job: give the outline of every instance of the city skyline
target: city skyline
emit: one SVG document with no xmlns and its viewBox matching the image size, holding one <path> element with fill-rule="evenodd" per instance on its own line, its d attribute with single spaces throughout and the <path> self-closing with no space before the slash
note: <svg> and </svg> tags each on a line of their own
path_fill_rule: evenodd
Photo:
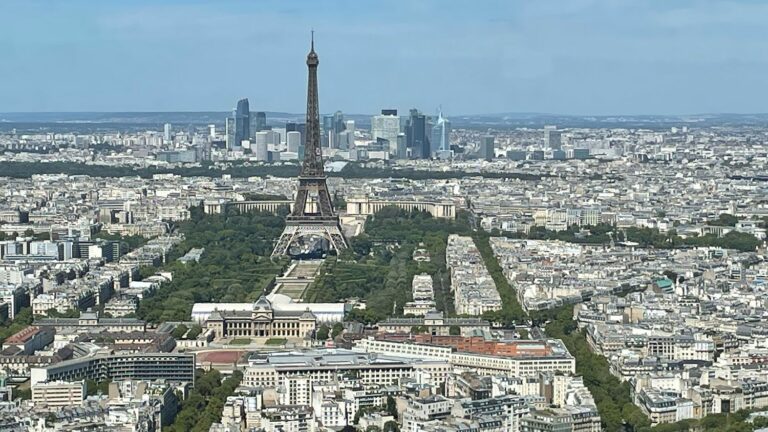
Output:
<svg viewBox="0 0 768 432">
<path fill-rule="evenodd" d="M 387 106 L 404 111 L 415 106 L 432 115 L 440 105 L 448 115 L 508 113 L 544 113 L 581 115 L 735 113 L 764 113 L 765 81 L 761 72 L 765 62 L 754 54 L 766 51 L 766 31 L 761 24 L 768 15 L 768 5 L 751 2 L 677 2 L 673 5 L 583 0 L 574 2 L 488 2 L 479 6 L 463 2 L 395 1 L 369 5 L 338 1 L 308 13 L 303 3 L 260 2 L 258 9 L 247 2 L 164 2 L 163 6 L 142 2 L 121 5 L 73 1 L 64 6 L 49 2 L 34 3 L 7 2 L 0 6 L 0 14 L 17 17 L 0 31 L 8 67 L 0 72 L 0 112 L 56 112 L 229 111 L 234 101 L 247 96 L 255 108 L 272 111 L 300 112 L 305 89 L 297 70 L 309 29 L 316 28 L 318 45 L 325 53 L 322 113 L 340 109 L 346 112 L 373 114 Z M 77 17 L 82 25 L 70 26 L 67 17 Z M 242 32 L 242 37 L 232 38 L 232 28 Z"/>
</svg>

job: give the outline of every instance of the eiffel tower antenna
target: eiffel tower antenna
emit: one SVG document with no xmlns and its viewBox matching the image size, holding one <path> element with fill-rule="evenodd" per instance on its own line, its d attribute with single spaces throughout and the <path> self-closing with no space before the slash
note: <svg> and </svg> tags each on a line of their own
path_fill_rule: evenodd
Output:
<svg viewBox="0 0 768 432">
<path fill-rule="evenodd" d="M 347 243 L 342 233 L 338 216 L 334 211 L 324 172 L 320 134 L 317 71 L 319 60 L 314 48 L 314 31 L 311 31 L 311 48 L 306 61 L 308 69 L 308 84 L 305 137 L 304 135 L 305 153 L 298 179 L 299 183 L 294 205 L 290 215 L 286 219 L 286 227 L 273 251 L 272 256 L 289 255 L 290 246 L 299 238 L 311 235 L 319 235 L 327 240 L 332 251 L 338 252 L 347 248 Z"/>
</svg>

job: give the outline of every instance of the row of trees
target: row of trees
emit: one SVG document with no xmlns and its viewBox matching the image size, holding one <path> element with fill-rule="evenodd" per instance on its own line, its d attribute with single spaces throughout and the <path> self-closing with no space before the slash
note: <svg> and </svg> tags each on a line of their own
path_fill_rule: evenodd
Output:
<svg viewBox="0 0 768 432">
<path fill-rule="evenodd" d="M 516 291 L 509 283 L 497 259 L 494 254 L 489 241 L 490 237 L 484 230 L 473 233 L 472 238 L 482 257 L 485 265 L 495 284 L 500 296 L 502 303 L 502 309 L 495 311 L 489 311 L 483 314 L 483 318 L 487 319 L 493 322 L 501 323 L 506 326 L 510 326 L 527 320 L 527 315 L 518 301 Z"/>
<path fill-rule="evenodd" d="M 743 410 L 737 412 L 728 414 L 712 414 L 700 419 L 695 419 L 685 420 L 673 423 L 659 425 L 639 432 L 672 432 L 749 432 L 763 428 L 768 427 L 768 418 L 764 417 L 757 417 L 754 422 L 748 422 L 749 411 Z"/>
<path fill-rule="evenodd" d="M 602 356 L 592 352 L 586 340 L 585 334 L 577 330 L 573 317 L 573 311 L 572 306 L 565 306 L 556 310 L 546 312 L 537 316 L 537 321 L 542 321 L 548 318 L 552 320 L 546 327 L 547 336 L 563 340 L 570 353 L 576 358 L 576 373 L 581 376 L 595 399 L 605 430 L 620 432 L 624 431 L 625 424 L 636 430 L 650 425 L 649 421 L 643 413 L 631 400 L 629 384 L 620 382 L 618 378 L 611 374 L 607 360 Z"/>
<path fill-rule="evenodd" d="M 174 432 L 207 432 L 212 424 L 220 421 L 223 407 L 227 397 L 232 395 L 242 380 L 242 372 L 236 371 L 229 377 L 223 380 L 219 371 L 215 369 L 206 372 L 199 368 L 196 372 L 195 386 L 186 399 L 181 404 L 181 408 L 172 424 L 163 430 Z"/>
<path fill-rule="evenodd" d="M 562 340 L 570 352 L 576 359 L 576 373 L 581 376 L 595 399 L 605 430 L 621 432 L 628 430 L 640 432 L 677 432 L 681 431 L 716 432 L 742 432 L 751 431 L 755 428 L 768 426 L 768 418 L 759 419 L 752 423 L 747 423 L 748 411 L 741 411 L 734 413 L 709 415 L 701 419 L 693 419 L 651 427 L 648 419 L 640 409 L 632 401 L 630 384 L 623 382 L 610 373 L 608 362 L 604 357 L 591 351 L 584 332 L 577 329 L 573 316 L 572 306 L 564 306 L 558 309 L 537 313 L 532 318 L 539 323 L 547 322 L 546 331 L 548 336 Z"/>
<path fill-rule="evenodd" d="M 753 234 L 732 231 L 720 237 L 713 234 L 709 234 L 702 236 L 690 236 L 683 238 L 674 230 L 663 233 L 656 228 L 647 228 L 633 227 L 618 229 L 612 225 L 602 223 L 594 226 L 579 227 L 575 225 L 570 226 L 567 230 L 557 231 L 549 230 L 542 226 L 532 227 L 527 234 L 519 232 L 501 232 L 497 230 L 492 230 L 491 235 L 512 238 L 520 238 L 544 240 L 559 240 L 573 243 L 594 244 L 604 244 L 610 242 L 612 236 L 615 241 L 620 242 L 628 241 L 637 243 L 642 247 L 652 247 L 662 249 L 670 249 L 686 247 L 719 247 L 738 250 L 744 252 L 754 251 L 761 243 Z"/>
<path fill-rule="evenodd" d="M 28 178 L 36 174 L 62 174 L 112 178 L 138 176 L 149 179 L 156 174 L 172 174 L 190 177 L 196 176 L 205 177 L 219 177 L 224 174 L 242 178 L 263 176 L 284 177 L 294 177 L 298 175 L 299 169 L 298 164 L 290 163 L 267 165 L 232 164 L 225 168 L 218 167 L 209 162 L 205 162 L 192 166 L 169 168 L 150 167 L 146 168 L 134 168 L 126 166 L 117 166 L 95 165 L 60 162 L 27 162 L 5 161 L 0 163 L 0 171 L 4 176 L 16 178 Z M 538 180 L 543 176 L 523 173 L 444 171 L 436 171 L 366 167 L 355 163 L 349 163 L 339 172 L 329 172 L 328 176 L 350 178 L 397 178 L 417 180 L 432 179 L 451 179 L 468 177 L 511 178 L 526 180 Z"/>
</svg>

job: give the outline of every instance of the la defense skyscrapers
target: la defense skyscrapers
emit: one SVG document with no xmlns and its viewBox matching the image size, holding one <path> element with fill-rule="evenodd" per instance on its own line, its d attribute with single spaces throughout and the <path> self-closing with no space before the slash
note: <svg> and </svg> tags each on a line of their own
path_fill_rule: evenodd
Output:
<svg viewBox="0 0 768 432">
<path fill-rule="evenodd" d="M 241 146 L 243 140 L 247 140 L 250 139 L 250 117 L 249 102 L 247 98 L 245 98 L 238 101 L 234 115 L 234 123 L 235 129 L 234 133 L 235 141 L 235 146 Z"/>
<path fill-rule="evenodd" d="M 226 128 L 227 149 L 233 149 L 242 145 L 242 141 L 251 139 L 250 126 L 250 117 L 249 102 L 247 98 L 245 98 L 238 101 L 236 107 L 232 113 L 232 117 L 226 119 L 225 130 Z"/>
<path fill-rule="evenodd" d="M 290 255 L 304 255 L 318 252 L 318 244 L 322 252 L 329 251 L 338 252 L 347 248 L 347 243 L 342 233 L 338 216 L 334 211 L 326 180 L 322 156 L 318 94 L 317 71 L 319 60 L 314 48 L 314 38 L 312 38 L 311 49 L 307 57 L 308 75 L 308 86 L 304 159 L 299 176 L 299 184 L 293 209 L 286 219 L 286 226 L 273 251 L 273 256 Z"/>
<path fill-rule="evenodd" d="M 431 149 L 429 136 L 427 130 L 427 117 L 416 109 L 410 109 L 410 115 L 406 121 L 405 132 L 408 148 L 411 152 L 411 158 L 418 159 L 429 159 L 431 155 Z"/>
<path fill-rule="evenodd" d="M 397 145 L 400 132 L 400 118 L 397 114 L 397 110 L 390 110 L 386 109 L 381 111 L 381 115 L 377 115 L 372 117 L 371 123 L 372 139 L 382 146 L 385 144 L 390 155 L 394 155 L 399 158 L 405 158 L 406 154 L 399 154 Z"/>
<path fill-rule="evenodd" d="M 451 125 L 450 121 L 443 116 L 442 112 L 439 112 L 437 120 L 432 129 L 431 144 L 431 149 L 432 153 L 448 151 L 450 150 L 450 139 Z"/>
</svg>

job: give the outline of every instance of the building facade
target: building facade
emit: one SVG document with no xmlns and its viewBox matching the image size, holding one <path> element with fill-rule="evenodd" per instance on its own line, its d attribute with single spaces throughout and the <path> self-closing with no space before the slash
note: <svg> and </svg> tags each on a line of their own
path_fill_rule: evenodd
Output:
<svg viewBox="0 0 768 432">
<path fill-rule="evenodd" d="M 205 328 L 213 330 L 217 337 L 254 337 L 269 338 L 273 337 L 296 338 L 303 338 L 311 336 L 316 327 L 317 318 L 308 308 L 303 311 L 294 311 L 290 310 L 278 311 L 274 310 L 271 303 L 266 297 L 262 296 L 252 305 L 252 310 L 248 311 L 214 310 L 205 321 Z"/>
</svg>

